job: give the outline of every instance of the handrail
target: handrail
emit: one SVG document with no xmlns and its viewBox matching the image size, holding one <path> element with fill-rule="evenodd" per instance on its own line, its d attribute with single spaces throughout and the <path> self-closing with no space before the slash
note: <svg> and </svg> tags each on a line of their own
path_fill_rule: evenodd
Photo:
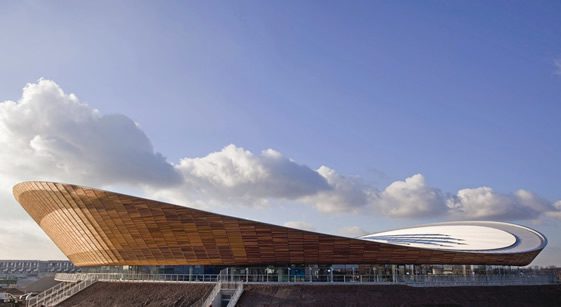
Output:
<svg viewBox="0 0 561 307">
<path fill-rule="evenodd" d="M 222 280 L 223 289 L 227 287 L 233 289 L 229 284 L 239 282 L 261 284 L 277 283 L 288 284 L 301 283 L 316 284 L 320 283 L 355 284 L 396 284 L 416 286 L 483 285 L 528 285 L 557 284 L 561 282 L 552 274 L 518 274 L 496 275 L 438 275 L 434 274 L 420 275 L 363 275 L 348 275 L 344 276 L 336 275 L 300 275 L 256 274 L 231 274 L 225 269 L 219 274 L 146 274 L 124 273 L 60 273 L 55 276 L 55 280 L 67 282 L 77 282 L 82 280 L 93 279 L 98 281 L 117 282 L 167 282 L 214 283 Z"/>
<path fill-rule="evenodd" d="M 201 298 L 199 301 L 192 305 L 193 306 L 198 306 L 202 307 L 211 306 L 212 303 L 220 292 L 222 287 L 221 282 L 222 281 L 218 281 L 208 296 Z M 204 299 L 204 301 L 200 301 Z"/>
<path fill-rule="evenodd" d="M 84 280 L 77 282 L 62 282 L 40 293 L 36 297 L 30 298 L 27 302 L 27 306 L 33 307 L 36 306 L 52 306 L 56 305 L 70 297 L 86 288 L 95 282 L 95 280 Z"/>
<path fill-rule="evenodd" d="M 61 282 L 50 288 L 40 293 L 34 297 L 30 298 L 27 302 L 28 306 L 34 306 L 44 302 L 49 297 L 55 293 L 57 293 L 66 287 L 71 283 Z"/>
<path fill-rule="evenodd" d="M 229 302 L 228 303 L 227 307 L 234 307 L 237 303 L 243 292 L 243 283 L 239 282 L 237 287 Z"/>
<path fill-rule="evenodd" d="M 113 282 L 115 281 L 138 282 L 199 282 L 204 283 L 217 282 L 219 274 L 158 274 L 136 273 L 59 273 L 55 275 L 55 280 L 59 281 L 74 282 L 87 279 L 94 279 L 98 281 L 109 281 Z"/>
<path fill-rule="evenodd" d="M 420 275 L 398 275 L 394 276 L 368 275 L 348 275 L 344 276 L 332 275 L 285 275 L 245 274 L 229 274 L 222 277 L 223 283 L 236 282 L 240 282 L 260 284 L 279 283 L 287 284 L 296 283 L 340 283 L 344 284 L 348 283 L 359 284 L 403 284 L 407 285 L 440 284 L 448 284 L 452 283 L 457 284 L 472 285 L 502 284 L 506 285 L 511 284 L 556 284 L 561 282 L 552 274 L 534 274 L 530 275 L 526 274 L 522 275 L 517 274 L 507 275 L 438 275 L 434 274 Z"/>
<path fill-rule="evenodd" d="M 77 293 L 83 290 L 91 285 L 97 281 L 94 280 L 85 280 L 78 283 L 71 287 L 67 288 L 66 289 L 66 290 L 54 297 L 49 301 L 47 305 L 51 305 L 53 306 L 57 305 L 62 302 L 71 297 Z"/>
</svg>

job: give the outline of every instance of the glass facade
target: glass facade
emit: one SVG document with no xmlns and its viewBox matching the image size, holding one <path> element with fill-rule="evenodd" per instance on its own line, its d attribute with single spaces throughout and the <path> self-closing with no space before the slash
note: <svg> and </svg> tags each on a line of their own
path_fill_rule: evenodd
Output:
<svg viewBox="0 0 561 307">
<path fill-rule="evenodd" d="M 135 266 L 108 266 L 86 267 L 81 268 L 82 273 L 111 273 L 134 274 L 151 274 L 182 275 L 184 280 L 199 281 L 208 279 L 208 276 L 215 276 L 221 274 L 233 280 L 240 280 L 252 282 L 377 282 L 384 283 L 403 282 L 421 280 L 429 280 L 433 278 L 460 277 L 468 279 L 483 278 L 487 276 L 519 276 L 526 270 L 518 267 L 502 266 L 470 265 L 365 265 L 350 264 L 348 265 L 305 265 L 228 267 L 218 266 Z"/>
</svg>

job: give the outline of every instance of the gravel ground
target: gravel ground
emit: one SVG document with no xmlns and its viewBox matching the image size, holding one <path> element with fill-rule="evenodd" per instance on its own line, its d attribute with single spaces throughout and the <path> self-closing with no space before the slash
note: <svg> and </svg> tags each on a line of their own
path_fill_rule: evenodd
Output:
<svg viewBox="0 0 561 307">
<path fill-rule="evenodd" d="M 210 292 L 213 285 L 209 284 L 180 284 L 158 283 L 116 283 L 98 282 L 58 305 L 62 307 L 71 306 L 90 307 L 145 306 L 156 307 L 161 306 L 189 306 Z"/>
<path fill-rule="evenodd" d="M 453 287 L 420 288 L 403 286 L 388 286 L 358 285 L 352 286 L 348 285 L 336 286 L 338 285 L 294 286 L 271 286 L 251 285 L 246 287 L 237 305 L 243 307 L 248 306 L 252 307 L 265 306 L 269 307 L 292 306 L 318 306 L 322 307 L 337 306 L 470 306 L 482 307 L 487 306 L 561 306 L 561 285 L 535 286 Z"/>
<path fill-rule="evenodd" d="M 243 307 L 318 306 L 323 307 L 340 306 L 479 306 L 561 306 L 561 285 L 534 286 L 458 287 L 445 287 L 421 288 L 402 286 L 346 285 L 280 286 L 258 285 L 247 285 L 237 305 Z M 210 292 L 212 284 L 175 284 L 153 283 L 149 284 L 133 283 L 104 283 L 98 282 L 59 305 L 87 307 L 104 306 L 189 306 Z"/>
</svg>

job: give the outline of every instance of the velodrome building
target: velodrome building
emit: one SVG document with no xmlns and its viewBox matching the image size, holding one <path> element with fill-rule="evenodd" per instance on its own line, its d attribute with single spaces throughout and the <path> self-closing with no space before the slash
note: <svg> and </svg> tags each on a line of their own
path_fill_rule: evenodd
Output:
<svg viewBox="0 0 561 307">
<path fill-rule="evenodd" d="M 182 272 L 196 270 L 207 272 L 227 268 L 244 268 L 258 271 L 290 269 L 297 275 L 299 271 L 332 272 L 338 268 L 352 268 L 352 270 L 381 271 L 389 266 L 399 266 L 414 273 L 420 270 L 451 267 L 473 268 L 495 266 L 524 266 L 530 264 L 547 244 L 546 238 L 538 232 L 527 227 L 507 223 L 483 221 L 471 222 L 449 222 L 390 231 L 353 238 L 332 235 L 290 228 L 243 219 L 97 189 L 68 184 L 34 181 L 17 184 L 13 190 L 15 198 L 68 258 L 83 270 L 135 269 L 162 272 Z"/>
</svg>

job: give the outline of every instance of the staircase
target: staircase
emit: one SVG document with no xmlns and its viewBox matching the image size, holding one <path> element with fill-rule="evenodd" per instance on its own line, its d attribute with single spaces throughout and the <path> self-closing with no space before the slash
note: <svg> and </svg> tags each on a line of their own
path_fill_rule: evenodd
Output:
<svg viewBox="0 0 561 307">
<path fill-rule="evenodd" d="M 223 282 L 219 280 L 215 285 L 210 293 L 205 299 L 198 302 L 192 305 L 198 307 L 234 307 L 239 299 L 243 291 L 243 282 Z"/>
<path fill-rule="evenodd" d="M 27 302 L 27 307 L 38 307 L 43 306 L 48 307 L 55 306 L 60 303 L 72 296 L 88 287 L 96 281 L 94 280 L 82 280 L 84 281 L 72 282 L 62 282 L 49 289 L 48 289 L 34 297 L 29 299 Z"/>
<path fill-rule="evenodd" d="M 237 285 L 233 292 L 233 293 L 228 301 L 227 307 L 234 307 L 241 296 L 243 292 L 243 283 L 239 282 L 241 283 L 237 283 Z"/>
</svg>

